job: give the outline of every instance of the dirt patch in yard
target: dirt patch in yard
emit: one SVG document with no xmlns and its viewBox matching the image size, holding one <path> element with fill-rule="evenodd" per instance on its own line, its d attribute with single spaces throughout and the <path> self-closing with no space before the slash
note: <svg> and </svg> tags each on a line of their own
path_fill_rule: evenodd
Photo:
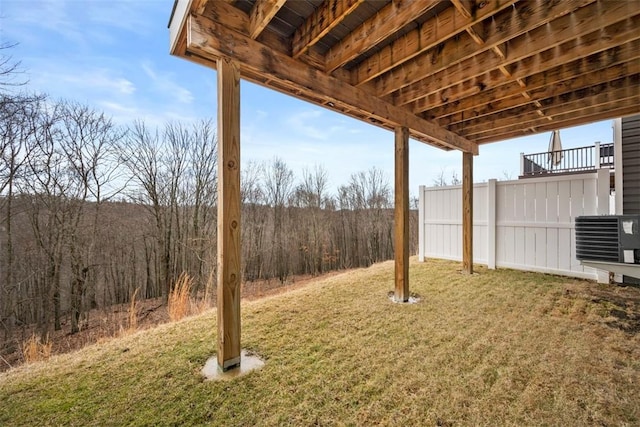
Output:
<svg viewBox="0 0 640 427">
<path fill-rule="evenodd" d="M 581 299 L 586 301 L 594 307 L 606 325 L 633 335 L 640 333 L 640 297 L 637 287 L 620 285 L 615 285 L 599 284 L 588 282 L 581 282 L 573 284 L 567 284 L 565 290 L 565 297 L 569 299 Z"/>
</svg>

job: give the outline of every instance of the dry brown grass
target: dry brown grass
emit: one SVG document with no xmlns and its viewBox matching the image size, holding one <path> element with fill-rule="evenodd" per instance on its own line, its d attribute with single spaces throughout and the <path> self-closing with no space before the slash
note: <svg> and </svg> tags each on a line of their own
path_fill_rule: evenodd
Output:
<svg viewBox="0 0 640 427">
<path fill-rule="evenodd" d="M 45 364 L 31 364 L 0 375 L 0 425 L 35 425 L 45 419 L 51 425 L 421 425 L 561 425 L 640 425 L 640 289 L 608 286 L 567 278 L 505 270 L 492 271 L 481 268 L 472 276 L 459 273 L 459 263 L 432 261 L 410 264 L 410 289 L 423 298 L 419 304 L 403 305 L 390 302 L 386 293 L 393 288 L 393 263 L 384 263 L 311 282 L 308 286 L 261 300 L 242 302 L 242 346 L 265 359 L 264 369 L 231 381 L 205 382 L 199 371 L 215 350 L 215 311 L 94 346 L 74 354 L 55 357 Z"/>
<path fill-rule="evenodd" d="M 22 344 L 22 352 L 25 363 L 30 363 L 47 360 L 51 357 L 52 345 L 47 336 L 43 342 L 40 337 L 34 334 Z"/>
<path fill-rule="evenodd" d="M 200 314 L 210 309 L 214 302 L 214 298 L 215 294 L 214 290 L 215 282 L 214 272 L 212 268 L 209 274 L 207 281 L 205 284 L 204 294 L 201 299 L 197 303 L 195 309 L 196 313 Z"/>
<path fill-rule="evenodd" d="M 123 331 L 124 335 L 133 333 L 137 330 L 138 326 L 138 310 L 137 295 L 140 288 L 136 288 L 136 289 L 130 299 L 129 307 L 127 311 L 128 317 L 127 315 L 128 325 L 127 329 Z"/>
<path fill-rule="evenodd" d="M 191 303 L 190 296 L 193 280 L 188 273 L 183 272 L 179 277 L 170 293 L 169 292 L 167 308 L 169 317 L 171 321 L 178 321 L 189 315 Z"/>
</svg>

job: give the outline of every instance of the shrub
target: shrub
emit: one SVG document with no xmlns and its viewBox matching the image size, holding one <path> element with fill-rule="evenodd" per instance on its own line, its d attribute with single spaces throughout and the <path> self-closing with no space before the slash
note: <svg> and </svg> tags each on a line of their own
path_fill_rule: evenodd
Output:
<svg viewBox="0 0 640 427">
<path fill-rule="evenodd" d="M 136 298 L 139 290 L 137 287 L 132 296 L 130 301 L 130 305 L 128 311 L 128 332 L 130 333 L 134 332 L 137 328 L 137 316 L 138 306 Z"/>
<path fill-rule="evenodd" d="M 188 315 L 190 310 L 190 295 L 193 279 L 184 271 L 179 277 L 169 294 L 168 301 L 168 313 L 171 321 L 176 321 L 181 319 Z"/>
<path fill-rule="evenodd" d="M 23 357 L 26 363 L 29 363 L 43 360 L 47 360 L 50 358 L 52 349 L 52 342 L 50 342 L 48 336 L 43 342 L 40 337 L 33 333 L 30 338 L 22 344 L 22 349 Z"/>
</svg>

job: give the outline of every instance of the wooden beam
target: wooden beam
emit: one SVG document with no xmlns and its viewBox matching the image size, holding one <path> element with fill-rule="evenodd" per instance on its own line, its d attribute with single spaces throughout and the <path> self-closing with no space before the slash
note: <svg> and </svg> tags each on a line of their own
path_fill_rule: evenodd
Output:
<svg viewBox="0 0 640 427">
<path fill-rule="evenodd" d="M 540 110 L 551 116 L 559 111 L 571 111 L 574 105 L 579 110 L 583 108 L 611 102 L 617 99 L 627 99 L 630 95 L 640 92 L 640 68 L 636 74 L 605 80 L 601 82 L 590 81 L 584 85 L 574 89 L 567 85 L 558 85 L 554 95 L 546 97 L 533 97 L 515 107 L 477 116 L 471 116 L 465 120 L 461 120 L 457 123 L 449 125 L 449 130 L 463 132 L 468 135 L 494 130 L 514 124 L 523 123 L 522 115 Z"/>
<path fill-rule="evenodd" d="M 224 58 L 217 60 L 218 84 L 218 217 L 217 233 L 218 237 L 217 290 L 218 351 L 217 356 L 218 366 L 225 371 L 240 365 L 241 352 L 240 343 L 241 329 L 240 306 L 241 272 L 240 181 L 240 72 L 237 62 Z"/>
<path fill-rule="evenodd" d="M 413 20 L 425 13 L 438 4 L 438 0 L 428 0 L 410 1 L 403 0 L 399 1 L 393 1 L 384 7 L 374 16 L 363 23 L 327 52 L 325 71 L 330 73 L 379 43 L 399 30 Z"/>
<path fill-rule="evenodd" d="M 550 120 L 546 117 L 540 117 L 533 112 L 520 116 L 521 123 L 505 126 L 500 123 L 495 130 L 488 132 L 483 132 L 470 136 L 475 139 L 484 141 L 505 135 L 516 135 L 520 136 L 539 132 L 539 129 L 545 128 L 550 124 L 555 124 L 558 129 L 563 127 L 587 123 L 598 120 L 604 120 L 608 118 L 611 111 L 630 108 L 635 108 L 636 112 L 640 112 L 640 95 L 637 91 L 624 98 L 617 98 L 605 103 L 594 105 L 589 105 L 589 101 L 581 105 L 580 103 L 572 103 L 570 107 L 565 109 L 561 107 L 553 109 L 546 109 L 546 113 L 553 119 Z M 560 124 L 566 122 L 574 124 L 560 126 Z M 577 122 L 575 118 L 582 119 L 581 122 Z M 529 132 L 532 128 L 534 132 Z M 504 138 L 493 139 L 499 140 Z"/>
<path fill-rule="evenodd" d="M 463 232 L 463 255 L 462 268 L 464 273 L 473 274 L 473 155 L 470 153 L 463 153 L 463 168 L 462 191 L 462 206 L 463 210 L 462 214 Z"/>
<path fill-rule="evenodd" d="M 553 130 L 582 125 L 599 121 L 617 118 L 640 113 L 638 105 L 640 105 L 640 97 L 632 100 L 618 103 L 608 104 L 607 106 L 585 110 L 579 116 L 572 112 L 566 115 L 556 116 L 553 121 L 541 120 L 534 129 L 521 127 L 504 132 L 498 132 L 494 134 L 489 134 L 484 137 L 476 139 L 477 142 L 482 144 L 491 143 L 536 134 Z"/>
<path fill-rule="evenodd" d="M 395 300 L 399 302 L 407 302 L 410 296 L 409 291 L 409 159 L 409 130 L 405 127 L 397 127 L 395 131 L 395 208 L 394 212 L 395 248 Z"/>
<path fill-rule="evenodd" d="M 581 125 L 598 121 L 612 119 L 630 114 L 636 114 L 640 113 L 638 106 L 640 102 L 640 97 L 627 99 L 597 106 L 585 108 L 578 113 L 574 112 L 556 115 L 550 120 L 546 117 L 538 117 L 536 118 L 532 115 L 526 118 L 526 123 L 522 126 L 511 126 L 498 129 L 494 132 L 479 134 L 473 138 L 480 143 L 484 143 L 493 142 L 535 134 L 546 131 Z"/>
<path fill-rule="evenodd" d="M 404 79 L 399 84 L 403 88 L 393 97 L 396 105 L 403 105 L 438 91 L 484 74 L 489 70 L 496 69 L 501 66 L 509 66 L 513 81 L 532 73 L 527 68 L 532 66 L 549 68 L 593 54 L 619 44 L 623 44 L 640 37 L 637 29 L 639 24 L 637 16 L 629 17 L 629 7 L 621 7 L 625 2 L 611 2 L 610 10 L 598 3 L 580 9 L 574 13 L 563 16 L 546 25 L 510 41 L 508 45 L 508 55 L 506 61 L 490 52 L 485 52 L 449 66 L 434 73 L 420 72 L 425 79 L 415 81 L 417 75 Z M 592 31 L 599 25 L 598 19 L 600 15 L 607 15 L 607 22 L 619 20 L 603 30 Z M 383 93 L 391 88 L 385 86 Z M 393 72 L 398 78 L 402 74 Z M 549 54 L 541 55 L 545 51 Z M 580 26 L 573 23 L 579 22 Z"/>
<path fill-rule="evenodd" d="M 292 57 L 297 58 L 302 54 L 306 52 L 308 48 L 312 46 L 339 24 L 365 0 L 325 0 L 306 20 L 294 33 L 292 40 Z"/>
<path fill-rule="evenodd" d="M 477 9 L 474 18 L 464 18 L 459 16 L 453 8 L 448 8 L 434 18 L 430 18 L 418 28 L 409 32 L 366 59 L 351 72 L 354 84 L 361 85 L 406 62 L 445 41 L 468 28 L 512 5 L 517 0 L 487 0 L 482 7 Z"/>
<path fill-rule="evenodd" d="M 577 90 L 559 94 L 539 101 L 535 104 L 531 103 L 489 116 L 476 119 L 472 119 L 450 126 L 453 131 L 463 132 L 470 137 L 485 133 L 495 133 L 498 129 L 516 126 L 526 126 L 529 121 L 539 121 L 536 112 L 539 108 L 548 116 L 573 112 L 578 115 L 581 110 L 630 98 L 640 94 L 640 73 Z"/>
<path fill-rule="evenodd" d="M 557 93 L 559 85 L 562 89 L 586 87 L 591 83 L 599 83 L 636 73 L 640 66 L 640 39 L 630 43 L 561 65 L 540 71 L 533 63 L 531 69 L 539 72 L 526 76 L 524 80 L 532 98 L 537 99 Z M 470 80 L 422 98 L 411 105 L 410 109 L 417 113 L 427 111 L 426 119 L 438 119 L 441 125 L 458 122 L 460 117 L 476 117 L 513 107 L 525 100 L 520 96 L 522 89 L 515 81 L 510 81 L 505 84 L 499 83 L 491 88 L 488 87 L 494 82 L 491 76 L 483 75 L 474 80 Z M 463 96 L 471 88 L 478 88 L 477 95 Z M 453 116 L 450 120 L 448 116 Z"/>
<path fill-rule="evenodd" d="M 537 36 L 543 36 L 548 33 L 544 30 L 546 24 L 552 21 L 554 17 L 573 11 L 582 5 L 594 0 L 568 0 L 551 4 L 544 0 L 538 0 L 525 8 L 512 7 L 492 17 L 490 21 L 483 24 L 486 28 L 483 32 L 488 35 L 484 38 L 484 44 L 480 46 L 466 33 L 460 34 L 458 38 L 453 38 L 425 52 L 418 57 L 407 63 L 401 68 L 385 75 L 376 81 L 376 95 L 386 95 L 417 82 L 452 65 L 473 57 L 483 52 L 493 57 L 492 48 L 538 28 L 543 30 L 538 31 Z M 546 44 L 538 43 L 538 39 L 533 36 L 528 40 L 540 49 L 549 47 L 549 41 L 545 40 Z M 405 104 L 413 100 L 398 96 L 398 103 Z M 486 71 L 483 64 L 473 62 L 473 66 L 475 70 L 481 67 Z M 401 94 L 406 94 L 404 89 Z"/>
<path fill-rule="evenodd" d="M 277 13 L 287 0 L 257 0 L 252 9 L 250 15 L 250 27 L 249 34 L 252 39 L 256 39 Z"/>
<path fill-rule="evenodd" d="M 557 94 L 566 94 L 582 90 L 589 87 L 606 83 L 616 79 L 621 76 L 625 77 L 630 75 L 627 70 L 637 73 L 640 73 L 640 61 L 636 64 L 621 64 L 594 72 L 590 74 L 586 74 L 580 75 L 573 79 L 566 80 L 555 83 L 551 80 L 545 86 L 528 91 L 530 92 L 530 98 L 526 99 L 518 94 L 492 102 L 485 104 L 479 102 L 478 107 L 439 118 L 438 123 L 443 126 L 448 126 L 464 122 L 464 120 L 485 118 L 514 108 L 521 107 L 533 101 L 540 101 L 551 98 Z M 429 114 L 435 114 L 437 111 L 430 111 Z"/>
<path fill-rule="evenodd" d="M 406 125 L 412 133 L 442 146 L 477 153 L 477 146 L 473 143 L 389 103 L 372 96 L 368 93 L 343 81 L 328 75 L 228 28 L 221 23 L 202 17 L 192 16 L 188 18 L 187 49 L 190 53 L 214 60 L 219 57 L 232 57 L 242 64 L 242 73 L 265 76 L 274 81 L 278 81 L 285 85 L 291 85 L 299 89 L 301 98 L 312 97 L 322 97 L 325 103 L 335 103 L 344 104 L 355 111 L 360 111 L 367 117 L 395 126 Z"/>
<path fill-rule="evenodd" d="M 452 3 L 457 11 L 464 17 L 468 19 L 472 17 L 473 9 L 473 5 L 471 1 L 469 0 L 451 0 Z"/>
<path fill-rule="evenodd" d="M 245 12 L 222 1 L 208 1 L 206 5 L 204 12 L 202 16 L 217 22 L 223 22 L 225 27 L 229 28 L 246 36 L 249 36 L 251 23 L 250 18 Z M 256 40 L 272 49 L 288 56 L 292 56 L 291 44 L 289 40 L 275 33 L 268 28 L 265 28 Z M 324 70 L 324 57 L 310 50 L 307 53 L 299 55 L 298 59 L 308 65 L 319 70 Z M 332 75 L 342 80 L 349 80 L 350 76 L 347 72 L 342 72 L 338 70 Z M 185 34 L 185 46 L 187 36 Z"/>
<path fill-rule="evenodd" d="M 192 0 L 192 5 L 191 10 L 195 13 L 199 15 L 203 14 L 204 11 L 209 0 Z"/>
</svg>

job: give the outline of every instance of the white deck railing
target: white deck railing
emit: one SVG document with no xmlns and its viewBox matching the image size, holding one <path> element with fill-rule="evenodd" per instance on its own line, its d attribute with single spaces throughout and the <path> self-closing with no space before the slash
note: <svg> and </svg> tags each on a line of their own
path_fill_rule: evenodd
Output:
<svg viewBox="0 0 640 427">
<path fill-rule="evenodd" d="M 572 148 L 554 152 L 548 152 L 529 154 L 521 153 L 521 158 L 520 177 L 545 176 L 551 174 L 558 174 L 593 171 L 603 168 L 613 168 L 614 162 L 614 148 L 613 143 L 602 144 L 596 142 L 594 146 L 589 146 L 576 148 Z"/>
</svg>

